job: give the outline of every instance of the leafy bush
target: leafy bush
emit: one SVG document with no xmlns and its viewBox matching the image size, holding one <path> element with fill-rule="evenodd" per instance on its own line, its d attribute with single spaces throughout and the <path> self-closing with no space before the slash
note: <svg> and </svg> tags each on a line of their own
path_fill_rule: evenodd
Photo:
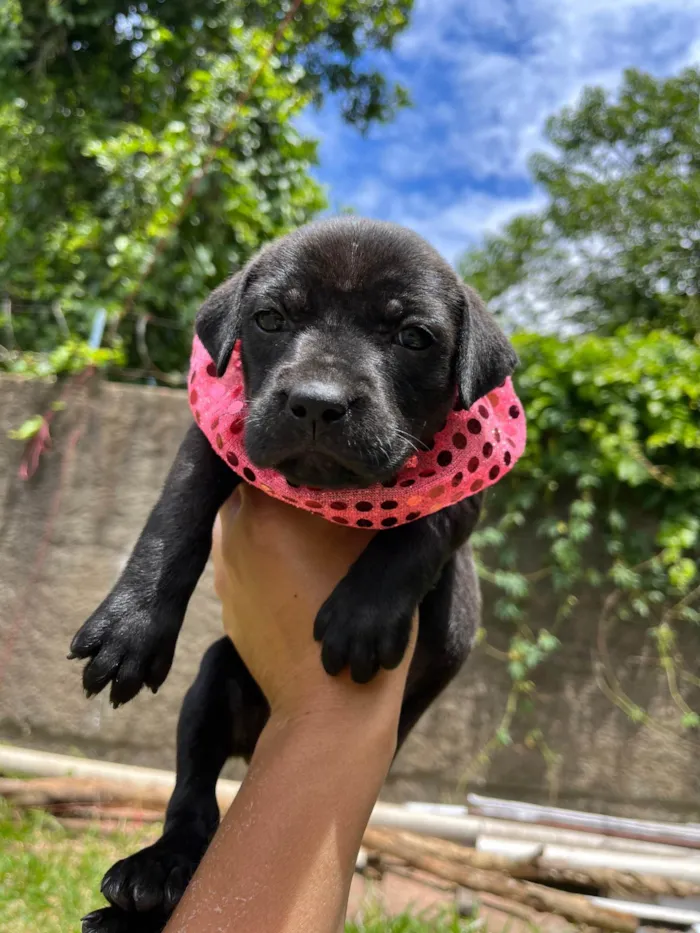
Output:
<svg viewBox="0 0 700 933">
<path fill-rule="evenodd" d="M 700 720 L 685 698 L 684 686 L 700 684 L 684 666 L 676 637 L 680 626 L 700 625 L 700 344 L 662 331 L 641 335 L 622 330 L 612 337 L 584 336 L 567 340 L 525 334 L 514 339 L 522 362 L 515 382 L 528 414 L 528 446 L 517 468 L 497 486 L 487 504 L 486 518 L 475 539 L 483 577 L 496 591 L 495 612 L 512 634 L 506 652 L 491 650 L 506 662 L 514 687 L 495 743 L 509 744 L 511 723 L 523 701 L 534 694 L 531 672 L 557 649 L 562 624 L 575 624 L 585 591 L 597 590 L 606 618 L 640 623 L 640 640 L 651 637 L 683 725 L 696 728 Z M 601 687 L 636 721 L 647 721 L 649 715 L 627 696 L 601 662 L 598 674 Z M 557 613 L 545 628 L 534 625 L 533 599 L 547 587 L 556 600 Z M 546 555 L 544 565 L 532 567 L 533 552 Z M 527 738 L 532 745 L 543 744 L 537 731 Z"/>
</svg>

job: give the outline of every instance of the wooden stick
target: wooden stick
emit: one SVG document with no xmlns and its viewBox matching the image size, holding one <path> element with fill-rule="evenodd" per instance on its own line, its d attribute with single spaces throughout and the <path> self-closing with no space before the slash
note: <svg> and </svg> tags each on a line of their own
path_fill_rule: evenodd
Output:
<svg viewBox="0 0 700 933">
<path fill-rule="evenodd" d="M 620 933 L 635 933 L 639 922 L 633 916 L 608 910 L 592 904 L 584 896 L 559 891 L 527 881 L 518 880 L 496 871 L 489 871 L 450 861 L 426 853 L 422 844 L 425 840 L 421 837 L 407 833 L 390 833 L 372 828 L 365 833 L 364 844 L 367 848 L 380 850 L 402 858 L 411 865 L 472 890 L 485 891 L 526 905 L 540 912 L 557 914 L 572 922 Z"/>
<path fill-rule="evenodd" d="M 17 780 L 0 778 L 0 794 L 14 805 L 20 807 L 49 807 L 54 804 L 65 803 L 88 804 L 121 804 L 155 810 L 164 811 L 171 792 L 168 788 L 156 785 L 140 787 L 111 780 L 101 780 L 78 778 L 50 778 L 31 780 Z"/>
<path fill-rule="evenodd" d="M 465 847 L 455 843 L 439 839 L 406 834 L 419 841 L 413 843 L 425 854 L 482 870 L 504 872 L 515 878 L 548 884 L 570 884 L 601 889 L 618 894 L 625 894 L 685 897 L 700 896 L 700 885 L 663 877 L 605 868 L 594 868 L 580 869 L 542 865 L 535 856 L 521 861 Z M 387 832 L 370 829 L 366 840 L 376 832 Z"/>
<path fill-rule="evenodd" d="M 165 810 L 173 789 L 173 784 L 161 779 L 159 771 L 143 776 L 138 772 L 147 769 L 134 769 L 136 775 L 124 780 L 118 773 L 115 777 L 85 776 L 56 776 L 27 779 L 0 778 L 0 796 L 4 796 L 17 806 L 44 807 L 53 802 L 72 801 L 86 803 L 117 803 L 132 804 L 151 809 Z M 239 786 L 229 781 L 219 780 L 217 787 L 217 799 L 222 812 L 226 812 Z"/>
<path fill-rule="evenodd" d="M 694 850 L 675 849 L 665 854 L 652 855 L 617 851 L 602 847 L 597 849 L 535 843 L 482 836 L 477 840 L 476 847 L 481 852 L 523 862 L 535 859 L 539 868 L 566 868 L 584 872 L 594 869 L 605 869 L 647 876 L 655 876 L 668 879 L 685 880 L 700 888 L 700 862 Z"/>
<path fill-rule="evenodd" d="M 0 778 L 0 794 L 17 807 L 50 808 L 53 804 L 72 803 L 88 805 L 120 805 L 137 807 L 164 812 L 172 792 L 172 788 L 160 783 L 149 783 L 139 784 L 110 779 L 75 777 L 51 777 L 27 780 Z M 218 801 L 223 813 L 229 807 L 232 798 L 228 791 L 219 787 Z"/>
<path fill-rule="evenodd" d="M 561 923 L 564 919 L 558 915 L 550 914 L 544 914 L 521 904 L 502 897 L 484 892 L 479 892 L 474 897 L 474 906 L 482 905 L 487 908 L 527 922 L 535 930 L 541 930 L 546 922 L 555 919 Z M 459 906 L 466 906 L 462 900 Z M 465 888 L 460 890 L 466 892 Z"/>
<path fill-rule="evenodd" d="M 155 824 L 163 822 L 163 812 L 159 811 L 129 807 L 107 807 L 91 805 L 70 804 L 56 804 L 49 808 L 49 812 L 58 817 L 83 819 L 94 821 L 109 821 L 118 820 L 122 822 Z"/>
</svg>

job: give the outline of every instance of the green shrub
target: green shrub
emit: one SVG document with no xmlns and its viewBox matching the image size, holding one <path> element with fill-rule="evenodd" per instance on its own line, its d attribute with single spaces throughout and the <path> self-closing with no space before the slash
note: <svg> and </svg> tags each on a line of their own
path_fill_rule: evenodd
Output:
<svg viewBox="0 0 700 933">
<path fill-rule="evenodd" d="M 640 624 L 640 641 L 651 638 L 684 727 L 698 727 L 700 720 L 685 698 L 700 682 L 688 671 L 679 653 L 678 632 L 681 626 L 700 626 L 700 345 L 660 330 L 643 336 L 623 330 L 611 338 L 586 335 L 562 339 L 524 334 L 514 339 L 522 361 L 515 380 L 528 416 L 528 445 L 516 469 L 496 487 L 487 504 L 485 519 L 475 538 L 482 577 L 496 590 L 495 613 L 512 635 L 505 652 L 492 651 L 507 663 L 514 687 L 495 743 L 510 743 L 510 726 L 518 709 L 535 697 L 532 670 L 557 651 L 563 626 L 576 624 L 578 607 L 589 590 L 603 602 L 602 612 L 626 624 Z M 648 714 L 624 693 L 599 658 L 599 684 L 635 721 L 648 721 Z M 557 610 L 544 626 L 534 621 L 533 601 L 545 588 L 555 597 Z M 529 744 L 545 746 L 537 729 L 528 736 Z M 542 566 L 532 566 L 532 553 L 546 554 Z"/>
</svg>

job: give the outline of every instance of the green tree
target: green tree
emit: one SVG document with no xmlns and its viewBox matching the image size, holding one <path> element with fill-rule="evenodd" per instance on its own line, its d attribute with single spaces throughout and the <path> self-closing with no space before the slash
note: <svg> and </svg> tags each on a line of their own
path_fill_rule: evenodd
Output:
<svg viewBox="0 0 700 933">
<path fill-rule="evenodd" d="M 254 0 L 148 0 L 136 3 L 113 0 L 7 0 L 0 8 L 0 292 L 10 296 L 16 312 L 5 324 L 9 344 L 40 354 L 5 353 L 5 364 L 16 369 L 56 367 L 48 351 L 66 343 L 66 333 L 84 341 L 98 309 L 105 309 L 112 322 L 106 341 L 123 346 L 126 369 L 162 376 L 185 369 L 194 312 L 206 292 L 266 241 L 312 218 L 325 204 L 324 194 L 308 173 L 316 158 L 315 142 L 301 136 L 293 122 L 302 110 L 329 94 L 340 95 L 345 118 L 361 130 L 374 121 L 387 119 L 405 99 L 401 88 L 389 86 L 380 72 L 360 61 L 365 50 L 387 50 L 406 23 L 413 0 L 304 0 L 267 56 L 291 3 Z M 71 352 L 58 355 L 68 369 L 79 354 L 71 342 Z M 154 258 L 155 244 L 167 233 L 167 246 Z M 132 312 L 124 318 L 122 311 L 136 290 Z M 193 199 L 187 195 L 197 176 L 201 176 Z"/>
<path fill-rule="evenodd" d="M 502 313 L 529 324 L 541 324 L 543 311 L 580 328 L 609 334 L 625 323 L 644 331 L 662 328 L 693 338 L 700 330 L 700 69 L 688 69 L 673 77 L 661 80 L 635 70 L 626 71 L 620 91 L 612 96 L 600 88 L 587 88 L 576 107 L 566 108 L 547 122 L 546 137 L 550 151 L 535 155 L 530 163 L 534 179 L 547 195 L 548 202 L 541 212 L 514 218 L 499 235 L 487 237 L 482 246 L 465 254 L 460 271 Z"/>
</svg>

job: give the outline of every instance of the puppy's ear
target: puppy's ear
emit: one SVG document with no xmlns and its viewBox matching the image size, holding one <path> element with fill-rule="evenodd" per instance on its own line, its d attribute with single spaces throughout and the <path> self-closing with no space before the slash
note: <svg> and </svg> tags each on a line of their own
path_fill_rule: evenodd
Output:
<svg viewBox="0 0 700 933">
<path fill-rule="evenodd" d="M 460 399 L 465 409 L 470 408 L 477 400 L 502 383 L 514 370 L 518 363 L 518 358 L 512 346 L 476 292 L 464 284 L 464 301 L 462 327 L 457 358 L 457 380 Z"/>
<path fill-rule="evenodd" d="M 226 370 L 235 344 L 241 333 L 241 304 L 247 277 L 246 270 L 242 270 L 220 285 L 212 292 L 198 311 L 195 322 L 195 332 L 216 365 L 217 376 L 222 376 Z"/>
</svg>

